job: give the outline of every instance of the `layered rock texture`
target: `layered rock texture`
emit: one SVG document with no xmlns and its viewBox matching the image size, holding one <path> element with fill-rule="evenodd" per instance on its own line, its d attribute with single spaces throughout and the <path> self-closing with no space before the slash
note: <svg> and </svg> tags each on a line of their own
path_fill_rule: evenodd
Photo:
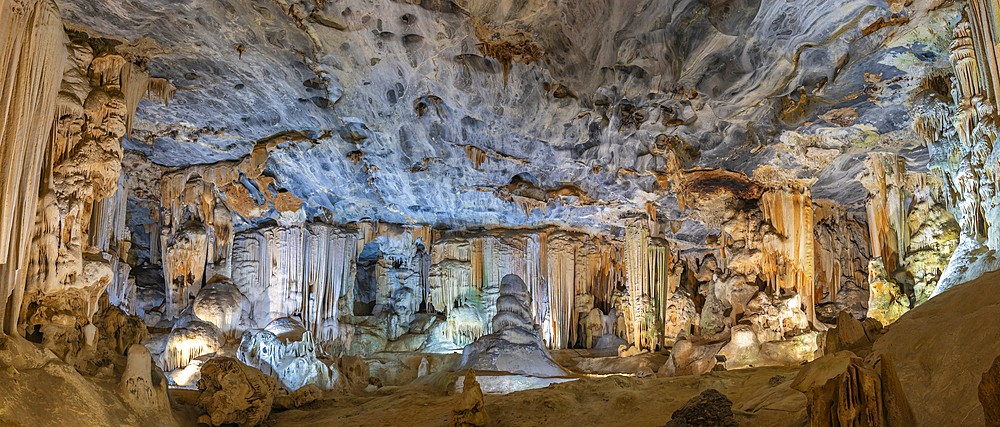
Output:
<svg viewBox="0 0 1000 427">
<path fill-rule="evenodd" d="M 1000 41 L 996 1 L 618 1 L 518 2 L 483 0 L 222 0 L 216 1 L 0 0 L 0 317 L 1 365 L 68 379 L 65 369 L 112 383 L 110 425 L 134 412 L 167 413 L 166 386 L 197 388 L 207 425 L 265 423 L 271 407 L 288 408 L 322 400 L 322 394 L 439 379 L 453 370 L 474 369 L 549 379 L 573 374 L 565 366 L 616 366 L 617 362 L 567 363 L 567 359 L 614 357 L 642 377 L 687 375 L 774 365 L 794 366 L 843 350 L 869 359 L 847 359 L 838 378 L 809 401 L 846 396 L 838 408 L 809 411 L 823 425 L 834 409 L 895 418 L 897 397 L 872 394 L 873 384 L 913 400 L 917 421 L 934 420 L 924 394 L 938 382 L 923 351 L 953 355 L 962 344 L 916 327 L 1000 267 L 997 124 L 1000 80 L 996 47 Z M 473 393 L 457 409 L 463 424 L 485 423 L 483 396 Z M 992 353 L 955 367 L 980 376 Z M 971 329 L 976 311 L 963 310 L 954 329 Z M 963 422 L 978 420 L 962 394 Z M 708 395 L 709 412 L 726 398 Z M 490 372 L 487 389 L 503 383 Z"/>
</svg>

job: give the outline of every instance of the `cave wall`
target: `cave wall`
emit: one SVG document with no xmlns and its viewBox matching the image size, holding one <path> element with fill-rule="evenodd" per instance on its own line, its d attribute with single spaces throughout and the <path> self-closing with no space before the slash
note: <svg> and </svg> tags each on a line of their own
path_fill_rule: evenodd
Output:
<svg viewBox="0 0 1000 427">
<path fill-rule="evenodd" d="M 236 43 L 222 63 L 205 60 L 201 45 L 170 52 L 151 39 L 104 36 L 95 31 L 63 26 L 52 1 L 3 2 L 4 47 L 2 152 L 0 242 L 3 329 L 39 340 L 65 358 L 89 338 L 101 297 L 171 334 L 158 354 L 174 368 L 221 348 L 222 340 L 191 349 L 170 344 L 218 327 L 221 339 L 292 317 L 328 352 L 369 355 L 383 351 L 454 351 L 491 331 L 502 276 L 520 275 L 531 292 L 530 314 L 548 348 L 591 346 L 592 314 L 616 313 L 600 331 L 641 349 L 668 346 L 684 334 L 710 335 L 740 325 L 750 326 L 760 342 L 781 341 L 826 326 L 842 310 L 860 318 L 893 304 L 908 310 L 955 283 L 998 267 L 995 188 L 996 22 L 979 1 L 938 11 L 952 27 L 948 57 L 926 65 L 915 86 L 890 90 L 890 76 L 863 78 L 890 101 L 913 89 L 913 120 L 876 121 L 870 107 L 846 106 L 819 114 L 818 108 L 839 85 L 819 56 L 842 58 L 847 51 L 887 58 L 874 41 L 897 41 L 879 6 L 850 3 L 856 14 L 803 6 L 774 29 L 762 24 L 784 12 L 778 4 L 765 3 L 752 20 L 684 19 L 706 13 L 706 5 L 691 1 L 633 22 L 636 32 L 617 41 L 579 32 L 564 21 L 543 27 L 537 17 L 557 17 L 560 5 L 527 5 L 507 10 L 491 3 L 456 3 L 458 9 L 388 2 L 383 10 L 284 1 L 251 10 L 242 1 L 219 13 L 259 15 L 284 34 L 254 27 L 247 33 L 271 45 Z M 290 60 L 296 71 L 245 65 L 301 41 L 315 50 Z M 763 55 L 750 43 L 725 44 L 736 31 L 759 41 L 795 27 L 796 44 L 782 38 L 773 56 Z M 85 6 L 69 0 L 62 13 L 108 31 L 93 15 L 113 16 L 102 1 Z M 793 48 L 840 31 L 852 36 L 821 44 L 798 71 Z M 250 80 L 256 77 L 302 99 L 259 99 Z M 227 318 L 199 314 L 202 301 L 224 301 Z M 211 84 L 200 74 L 219 75 L 206 64 L 229 66 L 233 76 Z M 234 106 L 255 102 L 269 110 L 261 118 Z M 162 12 L 140 9 L 133 19 L 147 24 Z M 204 97 L 192 81 L 228 89 Z M 604 67 L 586 79 L 580 68 L 592 62 Z M 687 40 L 681 34 L 704 28 L 711 36 Z M 660 57 L 687 41 L 693 50 Z M 215 119 L 205 117 L 204 99 L 212 99 Z M 936 46 L 905 51 L 911 55 L 941 50 Z M 541 61 L 538 51 L 566 45 Z M 598 15 L 624 5 L 593 6 Z M 219 25 L 205 18 L 196 32 Z M 765 92 L 776 104 L 753 101 Z M 159 40 L 175 48 L 185 40 Z M 220 48 L 211 37 L 203 49 Z"/>
</svg>

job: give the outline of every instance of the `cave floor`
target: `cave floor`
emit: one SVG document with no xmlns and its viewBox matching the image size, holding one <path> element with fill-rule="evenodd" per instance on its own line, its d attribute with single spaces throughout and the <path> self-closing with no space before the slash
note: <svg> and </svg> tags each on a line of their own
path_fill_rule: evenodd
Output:
<svg viewBox="0 0 1000 427">
<path fill-rule="evenodd" d="M 660 426 L 669 421 L 672 413 L 690 399 L 708 388 L 718 389 L 734 402 L 734 413 L 741 426 L 804 426 L 806 422 L 806 396 L 788 387 L 800 367 L 766 367 L 761 368 L 715 372 L 700 376 L 641 379 L 623 375 L 585 376 L 577 380 L 544 388 L 485 397 L 485 406 L 489 419 L 488 426 L 626 426 L 631 427 Z M 346 395 L 328 392 L 323 399 L 293 410 L 273 412 L 265 425 L 272 426 L 448 426 L 458 396 L 449 394 L 440 388 L 419 384 L 403 386 L 386 386 L 373 393 L 355 392 Z"/>
</svg>

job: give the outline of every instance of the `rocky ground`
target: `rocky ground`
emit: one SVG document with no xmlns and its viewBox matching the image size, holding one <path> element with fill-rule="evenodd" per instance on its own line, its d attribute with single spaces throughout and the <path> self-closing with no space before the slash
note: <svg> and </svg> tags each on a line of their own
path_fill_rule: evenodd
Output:
<svg viewBox="0 0 1000 427">
<path fill-rule="evenodd" d="M 640 379 L 625 375 L 590 376 L 545 388 L 500 395 L 485 395 L 485 406 L 490 426 L 572 426 L 595 425 L 618 426 L 661 426 L 670 420 L 671 413 L 704 390 L 716 388 L 734 402 L 734 413 L 743 426 L 783 426 L 806 425 L 805 395 L 788 387 L 799 369 L 794 367 L 769 367 L 736 371 L 716 372 L 700 376 Z M 273 413 L 267 425 L 276 426 L 322 426 L 335 424 L 341 426 L 447 426 L 458 397 L 438 387 L 414 384 L 400 387 L 385 387 L 372 394 L 328 395 L 304 408 Z"/>
</svg>

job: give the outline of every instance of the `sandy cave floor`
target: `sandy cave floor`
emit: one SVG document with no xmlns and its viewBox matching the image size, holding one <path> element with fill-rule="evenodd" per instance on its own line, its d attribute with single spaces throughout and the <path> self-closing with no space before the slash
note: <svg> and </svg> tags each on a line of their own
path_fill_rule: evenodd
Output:
<svg viewBox="0 0 1000 427">
<path fill-rule="evenodd" d="M 641 379 L 623 375 L 587 376 L 571 382 L 503 395 L 486 395 L 485 402 L 490 426 L 625 426 L 630 427 L 661 426 L 670 420 L 671 414 L 688 400 L 710 387 L 719 390 L 734 402 L 734 412 L 741 426 L 804 426 L 806 422 L 806 396 L 788 387 L 800 367 L 766 367 L 760 368 L 714 372 L 700 376 Z M 346 394 L 327 392 L 322 400 L 308 404 L 299 409 L 273 412 L 265 425 L 270 426 L 447 426 L 458 398 L 437 387 L 420 384 L 412 384 L 404 386 L 386 386 L 373 393 L 359 391 Z M 175 391 L 180 402 L 191 402 L 183 397 L 184 391 Z"/>
</svg>

